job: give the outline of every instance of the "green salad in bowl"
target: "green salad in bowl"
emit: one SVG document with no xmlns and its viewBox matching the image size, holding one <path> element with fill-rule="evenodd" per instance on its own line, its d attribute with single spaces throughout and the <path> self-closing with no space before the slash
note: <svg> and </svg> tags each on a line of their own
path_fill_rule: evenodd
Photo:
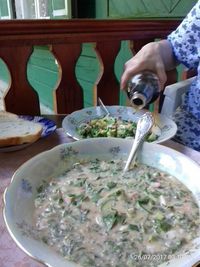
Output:
<svg viewBox="0 0 200 267">
<path fill-rule="evenodd" d="M 121 138 L 134 137 L 135 135 L 137 124 L 136 122 L 129 120 L 123 120 L 123 119 L 110 116 L 103 116 L 105 117 L 93 119 L 87 122 L 81 123 L 77 129 L 77 130 L 81 137 L 85 138 L 104 137 L 117 137 Z M 146 137 L 146 141 L 151 142 L 155 141 L 158 137 L 160 135 L 160 131 L 158 129 L 156 133 L 153 129 Z"/>
</svg>

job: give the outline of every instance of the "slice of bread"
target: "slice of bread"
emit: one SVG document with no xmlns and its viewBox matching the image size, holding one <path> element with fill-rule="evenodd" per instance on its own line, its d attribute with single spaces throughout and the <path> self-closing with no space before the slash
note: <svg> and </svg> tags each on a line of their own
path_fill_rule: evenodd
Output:
<svg viewBox="0 0 200 267">
<path fill-rule="evenodd" d="M 17 115 L 13 113 L 2 110 L 0 110 L 0 121 L 3 120 L 9 120 L 7 119 L 12 118 L 13 119 L 14 118 L 18 119 L 18 115 Z"/>
<path fill-rule="evenodd" d="M 16 116 L 9 115 L 11 114 L 5 115 L 6 114 L 2 115 L 0 113 L 0 147 L 10 146 L 23 144 L 26 143 L 32 143 L 39 139 L 41 135 L 42 131 L 42 125 L 39 123 L 34 122 L 19 118 L 18 118 L 17 114 Z"/>
</svg>

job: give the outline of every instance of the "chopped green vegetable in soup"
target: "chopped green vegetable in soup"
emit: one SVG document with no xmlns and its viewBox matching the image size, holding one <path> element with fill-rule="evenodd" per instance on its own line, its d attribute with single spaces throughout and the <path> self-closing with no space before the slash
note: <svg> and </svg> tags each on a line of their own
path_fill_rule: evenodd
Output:
<svg viewBox="0 0 200 267">
<path fill-rule="evenodd" d="M 105 161 L 94 160 L 90 162 L 83 162 L 74 164 L 72 169 L 65 172 L 62 176 L 53 178 L 49 183 L 42 184 L 38 189 L 38 193 L 35 202 L 36 212 L 35 216 L 37 228 L 40 232 L 42 240 L 57 251 L 68 260 L 78 263 L 82 266 L 95 267 L 124 267 L 157 266 L 168 259 L 168 255 L 179 253 L 190 241 L 196 237 L 199 226 L 199 209 L 190 191 L 178 180 L 168 174 L 146 165 L 139 165 L 123 175 L 121 174 L 125 163 L 119 160 Z M 150 255 L 155 255 L 148 261 Z"/>
<path fill-rule="evenodd" d="M 123 120 L 119 118 L 109 117 L 111 116 L 106 116 L 102 118 L 93 119 L 86 123 L 82 123 L 77 129 L 79 135 L 83 138 L 106 137 L 118 137 L 120 138 L 133 137 L 135 136 L 136 128 L 137 124 L 135 123 L 136 122 Z M 152 132 L 147 135 L 146 140 L 146 141 L 151 142 L 155 141 L 158 137 L 155 133 Z"/>
</svg>

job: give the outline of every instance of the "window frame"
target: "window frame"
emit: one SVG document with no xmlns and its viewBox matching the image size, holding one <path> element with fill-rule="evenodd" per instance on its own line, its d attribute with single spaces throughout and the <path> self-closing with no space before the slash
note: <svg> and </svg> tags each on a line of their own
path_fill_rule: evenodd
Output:
<svg viewBox="0 0 200 267">
<path fill-rule="evenodd" d="M 13 14 L 11 4 L 11 0 L 5 0 L 7 1 L 3 3 L 6 4 L 8 14 L 6 15 L 2 15 L 2 8 L 0 11 L 0 19 L 4 20 L 5 18 L 5 20 L 8 19 L 12 19 L 13 18 Z"/>
<path fill-rule="evenodd" d="M 61 8 L 59 9 L 54 8 L 56 1 L 55 3 L 53 2 L 57 0 L 47 0 L 44 2 L 46 11 L 46 16 L 43 16 L 41 6 L 44 3 L 40 1 L 42 0 L 30 0 L 30 3 L 27 3 L 27 0 L 0 0 L 0 2 L 3 1 L 4 6 L 4 14 L 7 9 L 8 15 L 1 16 L 1 12 L 3 8 L 1 9 L 0 7 L 0 19 L 55 19 L 71 19 L 71 8 L 72 8 L 71 4 L 71 0 L 65 0 L 61 1 Z"/>
</svg>

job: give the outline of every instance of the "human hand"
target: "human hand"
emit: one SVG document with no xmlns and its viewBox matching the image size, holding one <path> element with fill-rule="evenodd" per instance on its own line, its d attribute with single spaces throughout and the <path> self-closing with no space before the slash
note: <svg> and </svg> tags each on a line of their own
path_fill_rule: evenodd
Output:
<svg viewBox="0 0 200 267">
<path fill-rule="evenodd" d="M 142 48 L 137 54 L 124 64 L 124 71 L 121 77 L 121 81 L 120 83 L 121 89 L 125 89 L 127 83 L 130 78 L 134 75 L 142 71 L 147 70 L 154 72 L 158 76 L 159 80 L 159 86 L 162 90 L 167 79 L 164 62 L 162 56 L 162 51 L 160 51 L 160 47 L 159 42 L 151 42 L 153 43 L 149 43 L 143 47 Z"/>
</svg>

